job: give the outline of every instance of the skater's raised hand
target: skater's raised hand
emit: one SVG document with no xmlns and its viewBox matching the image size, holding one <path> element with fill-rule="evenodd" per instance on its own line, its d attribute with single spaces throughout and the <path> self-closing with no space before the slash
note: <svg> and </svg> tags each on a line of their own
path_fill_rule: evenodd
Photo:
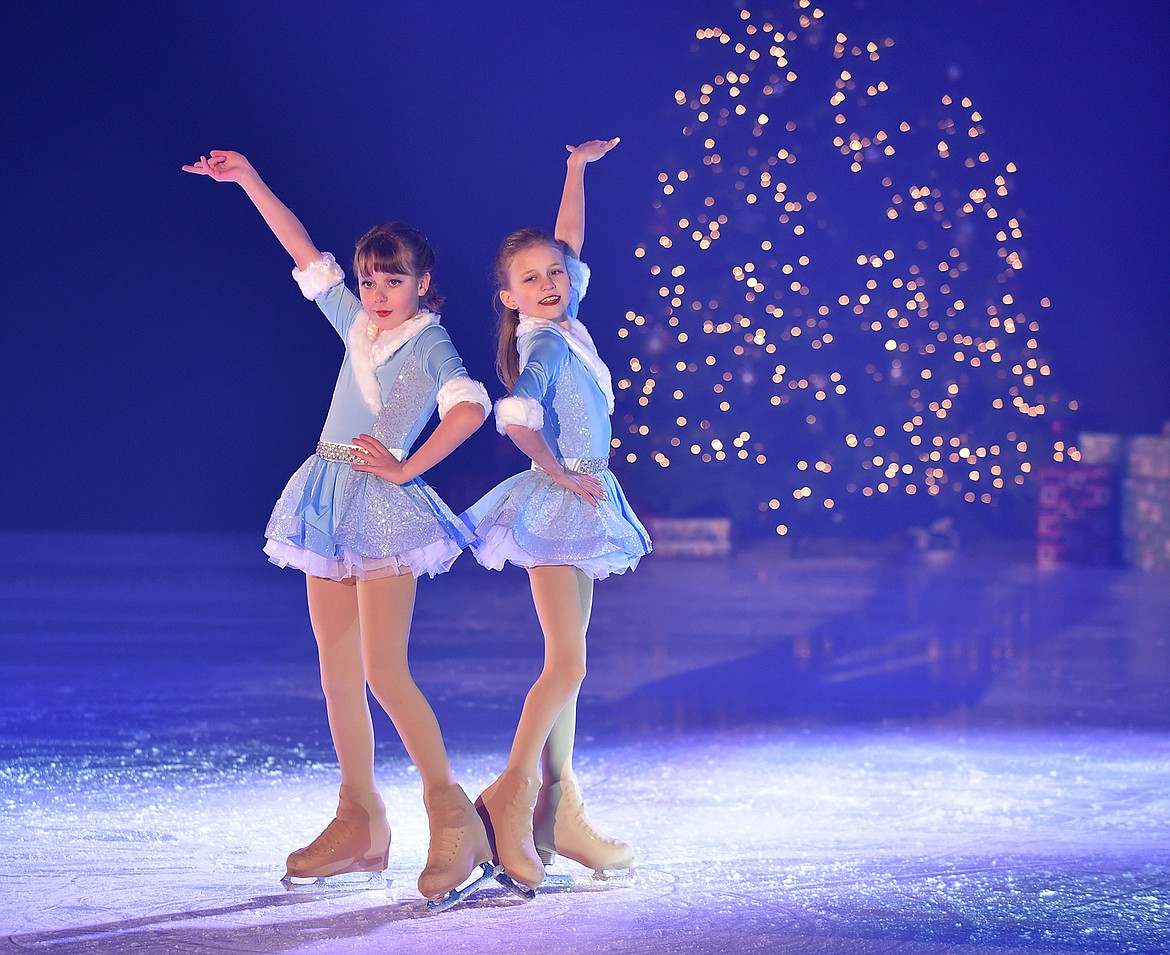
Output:
<svg viewBox="0 0 1170 955">
<path fill-rule="evenodd" d="M 237 152 L 225 150 L 211 150 L 208 156 L 201 156 L 198 162 L 181 167 L 186 172 L 199 175 L 205 175 L 219 182 L 242 182 L 247 178 L 256 175 L 255 170 L 244 156 Z"/>
<path fill-rule="evenodd" d="M 576 146 L 566 145 L 568 152 L 566 177 L 554 231 L 556 238 L 566 243 L 575 256 L 580 256 L 585 236 L 585 205 L 584 172 L 587 164 L 600 158 L 621 141 L 616 137 L 609 140 L 594 140 L 585 142 Z"/>
<path fill-rule="evenodd" d="M 301 222 L 275 195 L 263 181 L 257 171 L 242 154 L 228 150 L 211 150 L 207 156 L 201 156 L 197 163 L 182 166 L 183 172 L 207 176 L 219 182 L 236 182 L 242 187 L 281 244 L 293 259 L 298 269 L 304 269 L 322 257 Z"/>
<path fill-rule="evenodd" d="M 567 161 L 572 162 L 586 163 L 598 160 L 620 142 L 620 136 L 609 140 L 594 140 L 585 142 L 575 146 L 566 144 L 566 148 L 570 154 Z"/>
</svg>

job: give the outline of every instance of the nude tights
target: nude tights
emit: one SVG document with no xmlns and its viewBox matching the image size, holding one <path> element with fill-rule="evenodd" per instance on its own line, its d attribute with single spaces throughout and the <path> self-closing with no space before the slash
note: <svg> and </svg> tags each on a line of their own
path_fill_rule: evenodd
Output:
<svg viewBox="0 0 1170 955">
<path fill-rule="evenodd" d="M 307 582 L 309 612 L 319 654 L 322 687 L 325 695 L 330 728 L 341 771 L 342 782 L 362 791 L 375 792 L 374 765 L 374 736 L 366 686 L 389 716 L 421 777 L 425 795 L 455 783 L 435 713 L 411 677 L 407 657 L 408 643 L 417 582 L 410 573 L 371 580 L 349 579 L 338 581 L 309 576 Z"/>
<path fill-rule="evenodd" d="M 593 579 L 571 565 L 533 567 L 528 571 L 535 606 L 545 642 L 544 668 L 527 695 L 509 758 L 508 769 L 534 778 L 543 765 L 545 784 L 571 775 L 576 725 L 576 712 L 579 689 L 586 670 L 586 634 L 592 607 Z"/>
</svg>

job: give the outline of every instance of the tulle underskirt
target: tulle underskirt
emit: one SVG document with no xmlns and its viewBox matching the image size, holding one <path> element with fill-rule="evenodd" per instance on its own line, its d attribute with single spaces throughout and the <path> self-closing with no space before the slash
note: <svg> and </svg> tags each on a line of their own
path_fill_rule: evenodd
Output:
<svg viewBox="0 0 1170 955">
<path fill-rule="evenodd" d="M 498 571 L 506 562 L 525 568 L 548 565 L 572 565 L 597 580 L 635 568 L 641 558 L 651 551 L 650 537 L 634 513 L 614 475 L 607 469 L 596 475 L 605 488 L 606 497 L 595 507 L 579 494 L 559 487 L 545 471 L 532 470 L 513 476 L 495 487 L 462 515 L 463 521 L 474 530 L 473 554 L 481 565 Z"/>
<path fill-rule="evenodd" d="M 273 511 L 266 530 L 265 554 L 278 566 L 299 569 L 309 575 L 339 580 L 351 577 L 370 579 L 406 573 L 434 576 L 449 569 L 472 536 L 466 526 L 421 478 L 398 486 L 368 473 L 354 471 L 349 464 L 329 461 L 314 455 L 291 477 Z"/>
</svg>

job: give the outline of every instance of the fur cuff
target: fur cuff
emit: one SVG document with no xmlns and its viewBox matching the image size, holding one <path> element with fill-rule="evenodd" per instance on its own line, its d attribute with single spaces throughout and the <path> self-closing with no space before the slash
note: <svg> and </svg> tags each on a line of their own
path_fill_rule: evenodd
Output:
<svg viewBox="0 0 1170 955">
<path fill-rule="evenodd" d="M 565 258 L 572 288 L 578 292 L 580 298 L 584 298 L 587 292 L 591 271 L 588 265 L 576 257 L 570 255 Z"/>
<path fill-rule="evenodd" d="M 498 401 L 495 406 L 496 429 L 501 434 L 506 434 L 507 426 L 513 424 L 538 432 L 543 428 L 544 414 L 542 405 L 533 398 L 510 396 Z"/>
<path fill-rule="evenodd" d="M 325 252 L 321 258 L 311 263 L 303 270 L 294 268 L 292 274 L 305 298 L 311 301 L 344 280 L 344 273 L 331 253 Z"/>
<path fill-rule="evenodd" d="M 457 404 L 464 402 L 473 402 L 479 404 L 483 409 L 485 417 L 491 412 L 491 402 L 484 385 L 465 375 L 449 378 L 437 393 L 438 413 L 441 420 L 445 417 L 448 411 Z"/>
</svg>

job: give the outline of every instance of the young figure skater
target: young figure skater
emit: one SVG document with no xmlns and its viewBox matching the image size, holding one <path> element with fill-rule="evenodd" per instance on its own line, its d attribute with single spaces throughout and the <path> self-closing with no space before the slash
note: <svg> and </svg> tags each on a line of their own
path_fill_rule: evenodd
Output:
<svg viewBox="0 0 1170 955">
<path fill-rule="evenodd" d="M 378 884 L 388 863 L 391 834 L 374 776 L 374 742 L 366 684 L 393 722 L 421 776 L 431 835 L 427 863 L 417 883 L 428 900 L 440 899 L 491 858 L 484 826 L 453 775 L 436 718 L 409 673 L 407 647 L 418 576 L 446 572 L 469 539 L 459 520 L 419 476 L 452 452 L 481 425 L 491 405 L 483 385 L 470 379 L 435 310 L 442 303 L 431 282 L 435 255 L 421 232 L 399 222 L 376 226 L 358 241 L 353 259 L 361 301 L 344 286 L 344 273 L 331 254 L 319 252 L 301 223 L 238 152 L 214 150 L 184 171 L 240 185 L 295 263 L 294 276 L 306 298 L 316 301 L 347 348 L 316 453 L 292 476 L 269 519 L 265 550 L 271 561 L 306 573 L 309 614 L 316 639 L 330 728 L 342 775 L 336 817 L 312 843 L 288 855 L 285 885 Z M 441 421 L 428 439 L 411 454 L 411 446 L 437 406 Z"/>
<path fill-rule="evenodd" d="M 545 666 L 526 698 L 505 771 L 483 793 L 475 805 L 487 826 L 496 859 L 514 881 L 535 889 L 558 853 L 598 871 L 631 867 L 634 855 L 627 843 L 599 834 L 587 820 L 572 762 L 579 686 L 585 675 L 586 643 L 594 580 L 634 568 L 652 545 L 608 466 L 613 398 L 610 374 L 576 313 L 587 286 L 590 270 L 578 259 L 584 238 L 584 172 L 587 164 L 604 156 L 619 140 L 570 145 L 564 189 L 553 236 L 530 228 L 506 237 L 494 262 L 501 309 L 496 370 L 511 394 L 496 405 L 496 425 L 533 461 L 532 469 L 502 482 L 465 514 L 478 538 L 471 546 L 479 563 L 498 570 L 507 562 L 526 568 L 545 643 Z"/>
</svg>

